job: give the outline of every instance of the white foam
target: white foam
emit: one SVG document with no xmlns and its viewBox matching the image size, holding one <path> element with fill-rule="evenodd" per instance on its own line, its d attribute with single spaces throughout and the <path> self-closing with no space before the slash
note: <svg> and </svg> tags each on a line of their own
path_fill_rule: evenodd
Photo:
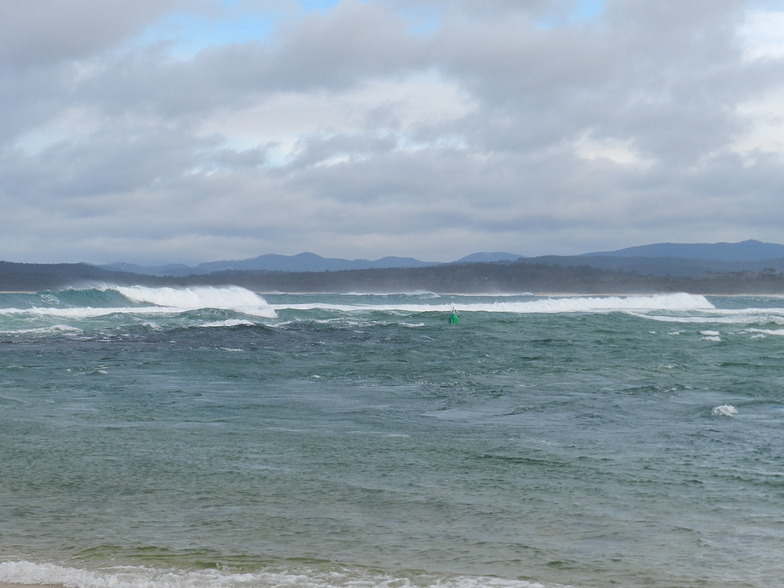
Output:
<svg viewBox="0 0 784 588">
<path fill-rule="evenodd" d="M 652 314 L 640 315 L 650 319 L 664 322 L 688 324 L 719 324 L 726 325 L 767 324 L 784 325 L 784 309 L 778 308 L 758 308 L 724 309 L 713 308 L 711 309 L 695 309 L 695 313 L 687 316 L 669 314 L 659 315 Z"/>
<path fill-rule="evenodd" d="M 381 294 L 374 292 L 354 291 L 339 293 L 339 295 L 344 296 L 364 297 L 365 296 L 387 296 L 402 295 L 423 298 L 441 298 L 441 295 L 431 291 L 423 290 L 413 290 L 415 291 L 397 292 L 392 292 Z"/>
<path fill-rule="evenodd" d="M 67 588 L 233 588 L 250 587 L 257 588 L 293 586 L 300 588 L 368 588 L 372 587 L 419 588 L 545 588 L 542 584 L 520 580 L 514 580 L 490 577 L 453 576 L 449 577 L 433 574 L 419 574 L 396 577 L 390 574 L 363 569 L 339 568 L 332 566 L 327 570 L 304 567 L 273 570 L 263 570 L 251 573 L 233 573 L 221 570 L 209 570 L 187 571 L 172 569 L 167 570 L 142 567 L 121 566 L 99 570 L 86 570 L 46 563 L 42 564 L 23 561 L 0 562 L 0 582 L 43 585 L 61 585 Z"/>
<path fill-rule="evenodd" d="M 39 334 L 43 335 L 52 334 L 64 334 L 79 335 L 83 333 L 81 329 L 67 325 L 57 324 L 46 327 L 32 328 L 26 329 L 8 330 L 0 331 L 3 333 L 26 334 Z"/>
<path fill-rule="evenodd" d="M 276 309 L 309 310 L 319 309 L 343 312 L 372 311 L 392 312 L 396 311 L 411 312 L 447 312 L 456 307 L 461 311 L 533 314 L 631 312 L 714 310 L 715 308 L 704 296 L 688 294 L 668 294 L 666 295 L 643 296 L 565 297 L 552 297 L 533 300 L 517 301 L 510 301 L 499 298 L 491 302 L 450 301 L 443 304 L 419 304 L 413 303 L 348 305 L 350 304 L 328 304 L 316 302 L 300 304 L 278 304 L 272 306 Z"/>
<path fill-rule="evenodd" d="M 721 341 L 720 332 L 711 330 L 700 331 L 701 339 L 708 341 Z"/>
<path fill-rule="evenodd" d="M 207 328 L 222 327 L 250 326 L 252 326 L 255 324 L 251 321 L 236 319 L 227 319 L 227 320 L 207 322 L 200 326 Z"/>
<path fill-rule="evenodd" d="M 35 307 L 26 309 L 5 309 L 1 314 L 16 315 L 49 316 L 68 319 L 83 319 L 100 317 L 115 314 L 143 313 L 148 314 L 161 314 L 170 312 L 170 310 L 156 307 L 141 308 L 135 307 L 112 307 L 108 308 L 96 307 L 80 307 L 68 308 Z"/>
<path fill-rule="evenodd" d="M 777 336 L 784 336 L 784 329 L 748 329 L 747 332 L 752 333 L 756 336 L 761 337 L 766 335 Z"/>
<path fill-rule="evenodd" d="M 205 287 L 173 288 L 169 287 L 153 288 L 142 286 L 114 286 L 113 288 L 130 300 L 139 303 L 147 303 L 164 308 L 180 310 L 193 310 L 210 308 L 232 310 L 256 316 L 275 318 L 276 314 L 273 308 L 261 296 L 247 289 L 235 286 L 219 287 Z"/>
<path fill-rule="evenodd" d="M 164 288 L 153 288 L 141 286 L 126 286 L 104 285 L 101 290 L 115 290 L 134 303 L 148 306 L 137 306 L 133 305 L 106 307 L 81 306 L 65 307 L 56 306 L 0 309 L 0 314 L 15 316 L 20 315 L 61 318 L 74 320 L 95 318 L 118 314 L 133 314 L 164 315 L 186 311 L 204 309 L 217 309 L 230 310 L 249 315 L 273 319 L 277 316 L 274 310 L 264 298 L 247 289 L 234 286 L 222 287 Z"/>
<path fill-rule="evenodd" d="M 732 405 L 725 404 L 717 406 L 712 409 L 712 416 L 726 416 L 731 417 L 738 414 L 738 410 Z"/>
<path fill-rule="evenodd" d="M 619 296 L 599 297 L 554 298 L 512 304 L 522 304 L 530 307 L 532 312 L 638 312 L 663 311 L 684 311 L 714 309 L 715 308 L 704 296 L 688 294 L 670 294 L 666 295 L 617 297 Z"/>
</svg>

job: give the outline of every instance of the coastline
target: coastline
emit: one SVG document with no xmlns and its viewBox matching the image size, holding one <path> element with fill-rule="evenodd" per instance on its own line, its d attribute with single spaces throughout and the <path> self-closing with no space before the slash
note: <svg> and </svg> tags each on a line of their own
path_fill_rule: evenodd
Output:
<svg viewBox="0 0 784 588">
<path fill-rule="evenodd" d="M 784 292 L 770 293 L 724 293 L 689 291 L 675 291 L 669 292 L 653 291 L 546 291 L 541 292 L 527 291 L 514 292 L 516 291 L 501 292 L 497 291 L 475 292 L 429 291 L 427 292 L 441 296 L 493 296 L 502 297 L 525 296 L 548 297 L 622 297 L 657 296 L 676 294 L 687 294 L 701 296 L 732 298 L 760 296 L 775 298 L 784 298 Z M 372 292 L 314 291 L 284 291 L 250 290 L 257 294 L 263 296 L 286 295 L 372 295 L 386 296 L 393 295 L 406 295 L 411 293 L 405 292 Z M 0 290 L 0 294 L 9 294 L 30 295 L 37 294 L 41 291 L 29 290 Z M 188 289 L 189 285 L 181 288 Z"/>
</svg>

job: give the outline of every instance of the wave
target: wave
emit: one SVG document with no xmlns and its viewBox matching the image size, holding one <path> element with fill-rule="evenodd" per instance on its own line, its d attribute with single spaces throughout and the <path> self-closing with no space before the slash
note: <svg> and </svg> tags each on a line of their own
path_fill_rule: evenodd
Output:
<svg viewBox="0 0 784 588">
<path fill-rule="evenodd" d="M 619 296 L 537 296 L 453 295 L 434 297 L 429 294 L 403 295 L 317 294 L 299 295 L 291 294 L 267 295 L 269 300 L 253 291 L 237 286 L 168 287 L 128 286 L 105 284 L 94 288 L 9 296 L 0 295 L 0 332 L 28 332 L 39 329 L 51 329 L 66 322 L 70 328 L 100 328 L 116 318 L 118 327 L 128 322 L 139 326 L 146 319 L 167 323 L 159 326 L 164 329 L 177 325 L 193 326 L 230 327 L 276 319 L 283 321 L 278 326 L 296 322 L 317 320 L 361 320 L 364 325 L 392 320 L 398 325 L 402 317 L 413 318 L 408 324 L 421 324 L 417 315 L 429 313 L 449 313 L 453 308 L 462 313 L 491 313 L 519 315 L 596 314 L 621 313 L 654 321 L 676 323 L 698 323 L 708 325 L 736 324 L 758 327 L 757 336 L 779 335 L 784 329 L 784 308 L 772 305 L 758 308 L 759 300 L 750 300 L 756 307 L 741 307 L 742 302 L 722 300 L 720 308 L 701 295 L 683 293 Z"/>
<path fill-rule="evenodd" d="M 648 313 L 639 315 L 646 318 L 662 322 L 685 324 L 730 325 L 769 325 L 773 327 L 784 325 L 784 308 L 759 308 L 753 307 L 751 308 L 727 308 L 695 309 L 695 312 L 686 314 L 670 314 L 666 313 L 658 314 Z M 766 329 L 756 329 L 757 334 L 781 334 L 782 330 Z M 754 331 L 750 328 L 749 332 Z"/>
<path fill-rule="evenodd" d="M 13 305 L 0 308 L 0 315 L 50 316 L 77 319 L 95 318 L 115 314 L 167 314 L 206 309 L 227 310 L 258 317 L 275 318 L 277 314 L 264 298 L 249 290 L 237 286 L 215 287 L 198 287 L 184 288 L 105 285 L 95 288 L 77 290 L 73 289 L 30 295 L 23 299 L 18 296 L 8 301 Z"/>
<path fill-rule="evenodd" d="M 237 311 L 245 314 L 270 318 L 276 318 L 276 313 L 263 297 L 249 290 L 237 286 L 215 287 L 196 287 L 180 288 L 162 287 L 156 288 L 140 286 L 114 286 L 110 288 L 119 292 L 128 299 L 136 303 L 149 303 L 159 307 L 174 309 L 181 311 L 211 308 Z"/>
<path fill-rule="evenodd" d="M 96 570 L 87 570 L 50 563 L 36 563 L 25 561 L 0 562 L 0 582 L 33 585 L 57 585 L 73 588 L 211 588 L 306 586 L 312 588 L 346 588 L 362 586 L 394 586 L 404 588 L 536 588 L 542 588 L 543 584 L 493 577 L 453 576 L 422 572 L 406 573 L 399 575 L 363 568 L 357 568 L 341 565 L 309 566 L 304 564 L 288 563 L 256 571 L 233 572 L 221 569 L 182 570 L 178 569 L 159 569 L 142 566 L 120 566 Z"/>
<path fill-rule="evenodd" d="M 768 335 L 775 336 L 784 336 L 784 329 L 755 329 L 754 328 L 746 330 L 754 336 L 763 337 Z"/>
<path fill-rule="evenodd" d="M 730 417 L 734 416 L 738 414 L 737 408 L 731 405 L 726 404 L 717 406 L 712 409 L 712 416 L 726 416 Z"/>
<path fill-rule="evenodd" d="M 440 304 L 402 302 L 397 304 L 384 303 L 360 304 L 325 303 L 317 301 L 306 303 L 272 304 L 276 310 L 327 310 L 347 312 L 366 311 L 397 312 L 449 312 L 453 307 L 462 312 L 485 312 L 523 314 L 594 313 L 633 312 L 714 310 L 715 306 L 708 301 L 704 296 L 680 293 L 673 294 L 645 296 L 569 297 L 556 297 L 517 301 L 498 299 L 487 301 L 474 301 L 470 296 L 462 300 L 456 299 Z"/>
</svg>

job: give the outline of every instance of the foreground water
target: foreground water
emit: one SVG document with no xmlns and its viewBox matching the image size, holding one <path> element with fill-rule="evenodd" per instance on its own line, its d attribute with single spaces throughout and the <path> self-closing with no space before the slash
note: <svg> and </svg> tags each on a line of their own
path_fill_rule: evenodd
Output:
<svg viewBox="0 0 784 588">
<path fill-rule="evenodd" d="M 621 586 L 770 587 L 784 578 L 784 300 L 758 297 L 712 298 L 679 294 L 647 297 L 583 297 L 387 295 L 259 295 L 237 288 L 183 290 L 106 287 L 32 294 L 0 294 L 0 582 L 43 583 L 85 588 L 440 586 L 444 587 Z M 460 325 L 447 324 L 451 307 L 460 310 Z"/>
</svg>

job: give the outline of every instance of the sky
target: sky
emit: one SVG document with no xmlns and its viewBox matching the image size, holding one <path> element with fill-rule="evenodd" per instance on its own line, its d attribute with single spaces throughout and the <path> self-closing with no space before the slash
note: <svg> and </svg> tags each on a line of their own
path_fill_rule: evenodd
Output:
<svg viewBox="0 0 784 588">
<path fill-rule="evenodd" d="M 35 263 L 88 262 L 187 263 L 305 252 L 350 259 L 409 256 L 428 261 L 452 261 L 474 252 L 508 252 L 525 256 L 578 254 L 660 242 L 784 242 L 784 0 L 1 0 L 0 5 L 0 260 Z"/>
</svg>

